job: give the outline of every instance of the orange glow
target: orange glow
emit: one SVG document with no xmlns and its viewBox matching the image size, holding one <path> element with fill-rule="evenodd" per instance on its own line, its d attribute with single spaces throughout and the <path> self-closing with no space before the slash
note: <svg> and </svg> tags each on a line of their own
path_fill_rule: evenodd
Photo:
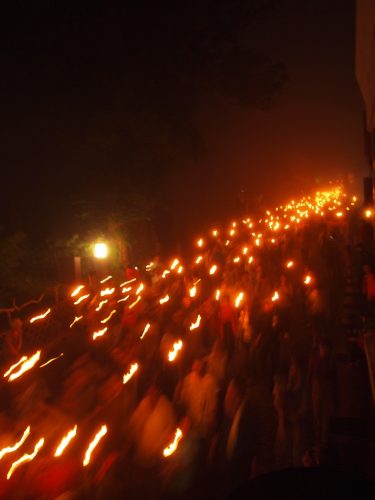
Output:
<svg viewBox="0 0 375 500">
<path fill-rule="evenodd" d="M 73 429 L 72 429 L 63 437 L 61 441 L 57 447 L 55 452 L 54 455 L 56 457 L 60 457 L 72 439 L 76 436 L 77 430 L 77 425 L 75 425 Z"/>
<path fill-rule="evenodd" d="M 279 295 L 277 291 L 275 291 L 271 299 L 273 303 L 274 302 L 276 301 L 279 300 Z"/>
<path fill-rule="evenodd" d="M 170 299 L 168 294 L 166 295 L 159 300 L 159 303 L 162 304 L 163 304 L 169 301 L 169 299 Z"/>
<path fill-rule="evenodd" d="M 59 359 L 64 356 L 64 353 L 59 353 L 61 354 L 57 356 L 52 358 L 43 364 L 38 367 L 40 368 L 44 367 L 46 366 L 58 359 Z"/>
<path fill-rule="evenodd" d="M 105 289 L 101 291 L 100 290 L 100 295 L 103 296 L 110 295 L 114 293 L 115 289 L 116 288 L 107 288 Z"/>
<path fill-rule="evenodd" d="M 215 298 L 217 301 L 221 298 L 220 297 L 221 292 L 218 288 L 215 293 Z"/>
<path fill-rule="evenodd" d="M 338 212 L 335 214 L 337 218 L 342 218 L 343 217 L 343 213 L 342 212 Z"/>
<path fill-rule="evenodd" d="M 241 292 L 237 295 L 235 302 L 235 307 L 238 308 L 243 300 L 244 296 L 244 294 L 245 293 Z"/>
<path fill-rule="evenodd" d="M 43 319 L 51 312 L 51 308 L 49 308 L 45 313 L 41 314 L 30 319 L 30 323 L 32 323 L 38 320 Z"/>
<path fill-rule="evenodd" d="M 294 266 L 294 262 L 291 260 L 287 262 L 286 267 L 289 269 L 293 267 Z"/>
<path fill-rule="evenodd" d="M 193 298 L 196 296 L 197 292 L 197 287 L 194 285 L 191 289 L 190 287 L 189 294 L 192 299 Z"/>
<path fill-rule="evenodd" d="M 174 270 L 177 266 L 179 263 L 179 261 L 176 257 L 172 263 L 170 267 L 171 270 Z"/>
<path fill-rule="evenodd" d="M 86 299 L 91 295 L 89 294 L 87 294 L 81 297 L 73 303 L 75 304 L 73 305 L 77 305 Z"/>
<path fill-rule="evenodd" d="M 23 463 L 29 462 L 29 461 L 33 460 L 43 446 L 44 444 L 44 438 L 41 438 L 35 445 L 33 453 L 29 454 L 24 454 L 21 458 L 14 462 L 13 463 L 7 474 L 7 480 L 9 480 L 15 470 Z"/>
<path fill-rule="evenodd" d="M 102 325 L 103 324 L 107 323 L 116 312 L 116 310 L 112 310 L 111 312 L 105 319 L 101 320 Z"/>
<path fill-rule="evenodd" d="M 234 258 L 233 261 L 235 263 L 239 263 L 240 261 L 240 257 L 238 256 Z"/>
<path fill-rule="evenodd" d="M 163 451 L 163 453 L 164 457 L 168 457 L 172 455 L 176 450 L 180 441 L 182 438 L 183 434 L 180 428 L 176 428 L 175 436 L 173 442 L 168 445 Z"/>
<path fill-rule="evenodd" d="M 144 289 L 144 285 L 145 284 L 141 283 L 135 293 L 137 295 L 139 295 Z"/>
<path fill-rule="evenodd" d="M 8 379 L 9 383 L 10 382 L 18 378 L 24 373 L 29 370 L 32 369 L 37 362 L 40 358 L 41 351 L 39 349 L 35 354 L 23 361 L 18 371 L 16 372 L 11 373 Z"/>
<path fill-rule="evenodd" d="M 217 235 L 219 234 L 217 229 L 213 229 L 215 230 L 212 230 L 212 235 L 215 237 L 219 236 Z"/>
<path fill-rule="evenodd" d="M 172 350 L 169 351 L 168 355 L 168 359 L 171 363 L 172 362 L 175 360 L 178 353 L 182 348 L 182 344 L 183 345 L 181 338 L 180 340 L 174 343 L 173 346 Z"/>
<path fill-rule="evenodd" d="M 86 285 L 80 285 L 76 287 L 75 290 L 71 293 L 71 297 L 75 297 L 85 286 Z"/>
<path fill-rule="evenodd" d="M 210 276 L 211 275 L 215 274 L 215 273 L 217 270 L 217 265 L 213 264 L 215 265 L 212 265 L 209 271 Z"/>
<path fill-rule="evenodd" d="M 80 317 L 75 317 L 73 321 L 70 325 L 69 327 L 72 328 L 74 325 L 76 323 L 82 319 L 84 317 L 82 316 L 78 316 Z"/>
<path fill-rule="evenodd" d="M 128 372 L 127 373 L 123 375 L 123 384 L 126 384 L 133 376 L 137 371 L 139 367 L 138 363 L 133 363 L 130 367 Z"/>
<path fill-rule="evenodd" d="M 309 285 L 311 283 L 312 279 L 313 278 L 309 275 L 306 275 L 304 279 L 304 283 L 305 285 Z"/>
<path fill-rule="evenodd" d="M 365 217 L 366 218 L 368 219 L 373 217 L 373 211 L 370 209 L 366 209 L 364 213 Z"/>
<path fill-rule="evenodd" d="M 190 331 L 192 331 L 196 329 L 200 326 L 201 320 L 201 316 L 199 313 L 195 322 L 191 323 L 190 327 Z"/>
<path fill-rule="evenodd" d="M 103 306 L 107 303 L 108 303 L 108 300 L 106 299 L 102 301 L 101 301 L 96 309 L 95 309 L 97 312 L 100 311 Z"/>
<path fill-rule="evenodd" d="M 99 282 L 102 284 L 106 282 L 111 279 L 112 279 L 112 278 L 111 274 L 110 276 L 108 276 L 104 279 Z"/>
<path fill-rule="evenodd" d="M 203 260 L 203 256 L 198 256 L 195 261 L 196 264 L 198 264 Z"/>
<path fill-rule="evenodd" d="M 140 339 L 143 339 L 145 335 L 146 335 L 149 330 L 151 326 L 150 322 L 149 324 L 148 322 L 145 327 L 141 336 L 140 335 Z"/>
<path fill-rule="evenodd" d="M 136 300 L 128 306 L 130 310 L 131 309 L 134 307 L 135 307 L 136 303 L 137 305 L 141 299 L 141 296 L 138 296 Z"/>
<path fill-rule="evenodd" d="M 107 430 L 108 430 L 106 425 L 102 425 L 101 429 L 98 431 L 94 438 L 89 445 L 86 451 L 85 456 L 83 462 L 83 466 L 87 466 L 90 462 L 92 453 L 98 444 L 99 442 L 104 436 L 107 432 Z"/>
<path fill-rule="evenodd" d="M 229 236 L 234 236 L 236 233 L 235 229 L 231 229 L 229 234 L 231 235 Z"/>
<path fill-rule="evenodd" d="M 0 450 L 0 460 L 6 455 L 15 451 L 21 447 L 22 445 L 26 440 L 30 434 L 30 426 L 28 426 L 25 430 L 19 441 L 14 444 L 15 445 L 8 446 Z"/>
<path fill-rule="evenodd" d="M 93 340 L 96 340 L 96 338 L 101 337 L 107 332 L 108 328 L 109 327 L 106 327 L 102 329 L 95 332 L 94 332 L 92 336 Z"/>
</svg>

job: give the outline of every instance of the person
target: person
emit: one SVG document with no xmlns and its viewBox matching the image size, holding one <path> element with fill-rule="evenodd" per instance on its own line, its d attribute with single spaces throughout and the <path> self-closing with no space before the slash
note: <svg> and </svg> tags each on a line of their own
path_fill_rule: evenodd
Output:
<svg viewBox="0 0 375 500">
<path fill-rule="evenodd" d="M 7 349 L 10 357 L 14 358 L 20 355 L 22 349 L 23 343 L 23 323 L 21 319 L 16 318 L 11 321 L 11 327 L 6 336 L 5 340 Z"/>
</svg>

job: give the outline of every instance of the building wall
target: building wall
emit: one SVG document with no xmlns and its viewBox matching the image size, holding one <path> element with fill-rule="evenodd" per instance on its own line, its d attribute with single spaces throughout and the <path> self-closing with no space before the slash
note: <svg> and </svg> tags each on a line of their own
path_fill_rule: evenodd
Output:
<svg viewBox="0 0 375 500">
<path fill-rule="evenodd" d="M 364 101 L 366 113 L 366 127 L 369 132 L 375 131 L 375 0 L 357 0 L 356 7 L 356 59 L 355 63 L 356 69 L 356 76 Z"/>
</svg>

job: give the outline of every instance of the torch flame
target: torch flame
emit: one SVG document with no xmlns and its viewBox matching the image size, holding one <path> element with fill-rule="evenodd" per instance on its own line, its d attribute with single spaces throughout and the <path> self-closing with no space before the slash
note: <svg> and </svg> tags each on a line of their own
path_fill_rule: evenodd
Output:
<svg viewBox="0 0 375 500">
<path fill-rule="evenodd" d="M 116 310 L 112 310 L 110 314 L 107 317 L 102 320 L 101 321 L 102 325 L 103 324 L 107 323 L 116 312 Z"/>
<path fill-rule="evenodd" d="M 150 322 L 149 324 L 148 322 L 145 327 L 141 336 L 140 335 L 140 339 L 143 339 L 144 337 L 147 333 L 151 326 Z"/>
<path fill-rule="evenodd" d="M 123 384 L 126 384 L 133 376 L 137 371 L 139 367 L 138 363 L 133 363 L 130 367 L 128 372 L 123 376 Z"/>
<path fill-rule="evenodd" d="M 78 305 L 80 303 L 84 300 L 88 298 L 90 295 L 91 294 L 87 294 L 83 296 L 78 299 L 74 302 L 74 305 Z"/>
<path fill-rule="evenodd" d="M 9 480 L 15 470 L 23 463 L 33 460 L 43 446 L 44 444 L 44 438 L 41 438 L 36 444 L 34 448 L 34 450 L 32 454 L 24 454 L 21 458 L 14 462 L 8 472 L 7 476 L 7 480 Z"/>
<path fill-rule="evenodd" d="M 86 285 L 80 285 L 71 293 L 71 297 L 75 297 L 85 286 Z"/>
<path fill-rule="evenodd" d="M 29 370 L 33 368 L 33 367 L 37 362 L 40 358 L 41 351 L 39 349 L 36 353 L 22 362 L 21 366 L 17 372 L 11 373 L 8 379 L 9 382 L 13 381 L 19 377 L 24 373 Z"/>
<path fill-rule="evenodd" d="M 30 426 L 28 426 L 25 430 L 22 436 L 18 442 L 13 445 L 9 446 L 6 447 L 0 450 L 0 460 L 7 454 L 11 453 L 15 451 L 20 448 L 30 434 Z"/>
<path fill-rule="evenodd" d="M 72 328 L 74 325 L 76 323 L 82 319 L 84 317 L 82 316 L 78 316 L 80 317 L 75 317 L 73 321 L 70 325 L 69 327 Z"/>
<path fill-rule="evenodd" d="M 178 353 L 182 348 L 182 346 L 183 344 L 181 339 L 173 344 L 173 348 L 168 354 L 168 360 L 172 363 L 175 359 Z"/>
<path fill-rule="evenodd" d="M 179 428 L 177 428 L 175 434 L 175 436 L 173 442 L 168 445 L 164 450 L 163 453 L 164 457 L 168 457 L 173 454 L 176 450 L 181 439 L 183 435 L 181 429 Z"/>
<path fill-rule="evenodd" d="M 49 308 L 45 313 L 41 314 L 30 319 L 30 323 L 32 323 L 38 320 L 43 319 L 51 312 L 51 308 Z"/>
<path fill-rule="evenodd" d="M 242 292 L 240 292 L 237 296 L 235 302 L 235 306 L 237 309 L 240 305 L 244 297 L 244 293 Z"/>
<path fill-rule="evenodd" d="M 201 316 L 202 315 L 198 314 L 196 321 L 191 324 L 190 327 L 190 331 L 194 331 L 193 330 L 198 328 L 200 325 L 201 320 Z"/>
<path fill-rule="evenodd" d="M 76 436 L 77 429 L 77 425 L 75 425 L 74 428 L 69 431 L 62 439 L 60 443 L 57 447 L 54 456 L 56 457 L 60 457 L 63 453 L 65 449 L 73 438 Z"/>
<path fill-rule="evenodd" d="M 102 329 L 97 331 L 98 332 L 94 332 L 92 337 L 94 341 L 97 338 L 102 336 L 107 332 L 108 328 L 109 327 L 106 327 Z"/>
<path fill-rule="evenodd" d="M 106 425 L 102 425 L 101 429 L 98 431 L 94 438 L 89 445 L 86 451 L 83 463 L 83 466 L 87 466 L 90 462 L 91 458 L 91 455 L 93 451 L 98 444 L 99 442 L 104 436 L 107 432 L 107 430 L 108 430 Z"/>
<path fill-rule="evenodd" d="M 162 304 L 163 304 L 169 301 L 169 299 L 170 299 L 168 294 L 166 295 L 159 300 L 159 303 Z"/>
<path fill-rule="evenodd" d="M 215 274 L 215 273 L 217 269 L 217 265 L 213 264 L 215 265 L 212 265 L 209 271 L 210 276 L 211 275 Z"/>
</svg>

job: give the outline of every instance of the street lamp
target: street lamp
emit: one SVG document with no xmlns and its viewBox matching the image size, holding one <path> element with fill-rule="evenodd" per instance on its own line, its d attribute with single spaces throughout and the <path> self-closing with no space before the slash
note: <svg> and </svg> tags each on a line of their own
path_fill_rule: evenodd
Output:
<svg viewBox="0 0 375 500">
<path fill-rule="evenodd" d="M 95 258 L 100 259 L 105 259 L 108 255 L 108 248 L 106 244 L 104 243 L 95 243 L 94 248 L 93 254 Z"/>
</svg>

